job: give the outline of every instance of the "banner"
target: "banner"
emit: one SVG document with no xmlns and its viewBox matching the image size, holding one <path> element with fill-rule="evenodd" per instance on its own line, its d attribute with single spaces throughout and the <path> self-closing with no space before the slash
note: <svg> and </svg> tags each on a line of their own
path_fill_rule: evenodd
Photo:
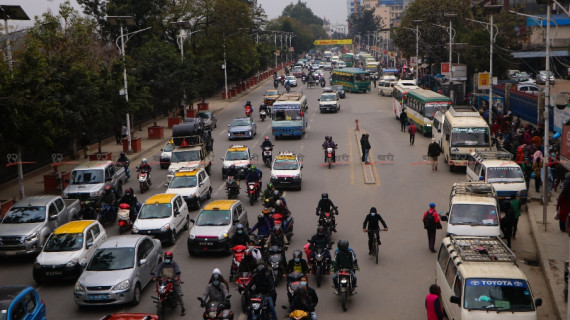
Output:
<svg viewBox="0 0 570 320">
<path fill-rule="evenodd" d="M 352 44 L 352 39 L 345 39 L 335 40 L 331 40 L 327 39 L 329 40 L 316 40 L 314 41 L 314 45 L 327 45 Z"/>
<path fill-rule="evenodd" d="M 491 85 L 490 84 L 490 73 L 479 73 L 478 76 L 478 89 L 482 90 L 489 89 L 490 89 Z"/>
</svg>

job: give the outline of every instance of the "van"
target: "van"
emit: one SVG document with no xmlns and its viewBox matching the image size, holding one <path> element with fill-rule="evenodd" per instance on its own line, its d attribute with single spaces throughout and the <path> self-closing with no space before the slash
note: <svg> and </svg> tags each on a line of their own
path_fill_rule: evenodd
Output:
<svg viewBox="0 0 570 320">
<path fill-rule="evenodd" d="M 496 190 L 499 201 L 508 201 L 512 199 L 520 199 L 521 203 L 526 202 L 527 192 L 526 184 L 522 170 L 518 164 L 513 159 L 513 155 L 506 150 L 501 149 L 494 151 L 476 151 L 471 154 L 466 170 L 466 176 L 468 181 L 485 181 L 491 183 Z"/>
<path fill-rule="evenodd" d="M 477 182 L 459 182 L 453 184 L 450 195 L 449 211 L 442 218 L 443 221 L 447 221 L 447 234 L 481 236 L 500 236 L 499 218 L 498 213 L 500 212 L 497 200 L 497 195 L 491 183 L 475 181 Z"/>
<path fill-rule="evenodd" d="M 448 319 L 455 320 L 483 319 L 487 320 L 502 319 L 526 319 L 538 320 L 536 308 L 542 305 L 542 298 L 534 299 L 530 285 L 524 273 L 519 269 L 515 255 L 499 237 L 455 236 L 451 235 L 442 240 L 436 263 L 436 283 L 441 287 L 441 302 Z"/>
<path fill-rule="evenodd" d="M 377 85 L 378 95 L 383 96 L 391 96 L 394 88 L 395 82 L 395 81 L 384 80 L 380 80 Z"/>
</svg>

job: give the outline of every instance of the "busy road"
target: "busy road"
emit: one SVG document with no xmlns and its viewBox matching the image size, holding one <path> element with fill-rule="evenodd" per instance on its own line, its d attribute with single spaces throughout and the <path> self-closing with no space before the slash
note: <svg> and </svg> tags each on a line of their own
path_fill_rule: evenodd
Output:
<svg viewBox="0 0 570 320">
<path fill-rule="evenodd" d="M 339 298 L 333 294 L 331 275 L 326 277 L 319 289 L 312 277 L 309 284 L 317 290 L 319 301 L 316 311 L 321 319 L 345 319 L 347 315 L 357 315 L 363 318 L 402 319 L 425 319 L 424 298 L 430 285 L 435 281 L 434 269 L 436 254 L 428 250 L 427 237 L 420 218 L 430 202 L 436 202 L 438 211 L 446 211 L 452 182 L 465 180 L 465 172 L 450 172 L 440 158 L 440 171 L 433 172 L 424 161 L 430 139 L 418 135 L 413 146 L 409 144 L 408 133 L 401 132 L 392 110 L 390 97 L 379 97 L 374 90 L 365 94 L 347 93 L 338 113 L 319 113 L 318 104 L 321 88 L 308 89 L 299 82 L 299 86 L 291 91 L 303 91 L 309 101 L 309 123 L 306 134 L 300 139 L 283 139 L 276 141 L 271 135 L 271 121 L 260 122 L 257 110 L 265 90 L 271 86 L 269 82 L 217 113 L 218 127 L 213 131 L 215 159 L 211 176 L 214 200 L 226 198 L 219 159 L 231 144 L 242 144 L 248 146 L 254 155 L 254 162 L 263 172 L 264 187 L 269 180 L 270 170 L 261 163 L 260 144 L 267 134 L 275 144 L 274 155 L 283 150 L 297 153 L 303 163 L 302 191 L 284 191 L 284 196 L 295 220 L 295 232 L 286 255 L 289 260 L 293 250 L 300 249 L 316 231 L 315 209 L 322 192 L 327 192 L 341 214 L 337 217 L 338 231 L 331 240 L 347 239 L 357 255 L 359 265 L 357 294 L 352 297 L 346 313 L 342 312 Z M 73 299 L 73 283 L 48 284 L 37 286 L 32 277 L 33 258 L 2 259 L 0 266 L 0 282 L 4 284 L 26 284 L 36 286 L 47 307 L 48 319 L 96 319 L 108 313 L 129 311 L 134 312 L 155 313 L 156 309 L 151 298 L 154 288 L 152 283 L 144 289 L 140 305 L 112 307 L 78 308 Z M 181 267 L 186 314 L 185 318 L 196 319 L 201 317 L 203 311 L 195 297 L 201 296 L 214 268 L 218 268 L 228 277 L 232 257 L 225 255 L 207 255 L 189 256 L 186 243 L 188 232 L 182 232 L 174 246 L 164 246 L 164 250 L 170 250 Z M 367 236 L 362 230 L 362 222 L 372 206 L 376 207 L 388 226 L 390 231 L 381 233 L 380 260 L 377 265 L 367 253 Z M 257 135 L 251 140 L 227 141 L 227 125 L 235 118 L 244 116 L 243 106 L 246 100 L 251 101 L 255 109 L 254 116 L 257 126 Z M 555 319 L 540 268 L 520 263 L 521 267 L 530 280 L 534 296 L 544 298 L 544 303 L 538 312 L 540 319 Z M 157 149 L 144 151 L 153 166 L 151 191 L 140 195 L 132 178 L 126 186 L 134 188 L 141 203 L 153 194 L 165 192 L 166 170 L 160 170 L 158 160 L 161 152 Z M 357 140 L 354 133 L 356 119 L 361 130 L 369 133 L 372 148 L 370 152 L 375 184 L 365 184 Z M 519 224 L 520 236 L 512 243 L 516 256 L 535 257 L 534 243 L 530 238 L 525 215 Z M 323 165 L 323 153 L 321 145 L 328 134 L 338 143 L 337 162 L 329 169 Z M 259 201 L 250 206 L 243 191 L 239 197 L 248 212 L 251 227 L 263 207 Z M 277 288 L 278 316 L 283 317 L 281 306 L 286 304 L 285 283 L 281 282 Z M 234 284 L 230 284 L 231 299 L 234 312 L 242 318 L 238 294 Z M 108 235 L 118 235 L 118 228 L 114 225 L 107 228 Z M 436 245 L 445 233 L 438 231 Z M 171 317 L 178 317 L 177 311 L 171 311 Z M 193 210 L 190 217 L 195 218 L 198 211 Z"/>
</svg>

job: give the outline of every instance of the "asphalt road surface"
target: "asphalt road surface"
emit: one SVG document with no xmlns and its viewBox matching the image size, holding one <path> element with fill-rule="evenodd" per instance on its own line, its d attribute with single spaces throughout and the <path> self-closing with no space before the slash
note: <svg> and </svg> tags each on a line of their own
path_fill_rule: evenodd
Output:
<svg viewBox="0 0 570 320">
<path fill-rule="evenodd" d="M 436 255 L 428 250 L 427 237 L 420 218 L 430 202 L 436 202 L 438 210 L 447 211 L 447 203 L 452 182 L 465 180 L 465 173 L 450 173 L 446 165 L 441 162 L 439 172 L 431 172 L 429 164 L 422 163 L 430 140 L 417 134 L 415 146 L 409 146 L 407 133 L 400 132 L 400 125 L 393 115 L 390 97 L 379 97 L 374 90 L 366 94 L 347 93 L 346 99 L 341 99 L 341 111 L 336 114 L 319 114 L 318 105 L 321 89 L 301 86 L 291 91 L 305 91 L 309 105 L 309 125 L 306 133 L 301 139 L 273 141 L 276 146 L 274 152 L 291 151 L 301 154 L 304 166 L 302 191 L 286 191 L 285 197 L 295 219 L 295 233 L 287 253 L 289 260 L 293 250 L 300 249 L 316 230 L 315 208 L 322 192 L 327 192 L 339 209 L 338 230 L 331 240 L 347 239 L 357 254 L 359 265 L 357 294 L 350 299 L 347 313 L 342 311 L 339 297 L 333 295 L 331 276 L 326 276 L 320 288 L 316 288 L 319 299 L 317 313 L 321 319 L 346 319 L 346 315 L 357 315 L 364 319 L 425 319 L 424 299 L 430 284 L 434 283 Z M 106 314 L 118 312 L 135 312 L 156 313 L 152 299 L 154 284 L 144 289 L 140 305 L 79 309 L 73 301 L 73 282 L 36 286 L 32 274 L 33 258 L 13 259 L 0 261 L 0 281 L 1 285 L 20 284 L 35 285 L 47 305 L 48 319 L 97 319 Z M 266 87 L 261 87 L 217 114 L 219 127 L 213 131 L 216 163 L 212 170 L 213 199 L 226 199 L 219 158 L 223 156 L 228 146 L 237 143 L 249 146 L 253 153 L 260 156 L 259 147 L 265 135 L 271 136 L 271 121 L 260 122 L 257 111 L 265 89 L 273 85 L 268 83 Z M 220 268 L 228 279 L 232 256 L 216 255 L 188 256 L 186 232 L 179 235 L 176 245 L 164 249 L 174 251 L 174 257 L 183 270 L 183 290 L 187 313 L 184 319 L 199 319 L 203 312 L 196 297 L 201 295 L 214 268 Z M 529 278 L 535 297 L 542 297 L 545 303 L 538 311 L 539 319 L 555 319 L 540 268 L 522 263 L 536 259 L 536 250 L 530 238 L 525 214 L 519 221 L 519 238 L 514 240 L 513 247 L 522 268 Z M 380 261 L 377 266 L 367 254 L 367 236 L 362 231 L 362 223 L 371 206 L 376 207 L 389 226 L 389 231 L 381 233 Z M 251 100 L 255 108 L 254 118 L 258 127 L 254 140 L 231 142 L 227 140 L 227 125 L 234 118 L 244 116 L 243 106 L 246 100 Z M 372 161 L 379 162 L 379 156 L 393 155 L 393 160 L 374 164 L 375 184 L 365 184 L 357 141 L 354 132 L 356 118 L 361 130 L 367 131 L 370 135 Z M 166 170 L 159 169 L 158 160 L 160 150 L 146 150 L 148 158 L 153 159 L 153 185 L 151 191 L 137 197 L 142 202 L 151 195 L 165 191 Z M 336 164 L 330 169 L 324 166 L 321 145 L 326 135 L 331 135 L 338 146 Z M 239 196 L 248 212 L 250 225 L 254 224 L 262 206 L 260 202 L 250 206 L 244 193 Z M 236 319 L 245 319 L 240 310 L 239 296 L 234 284 L 229 284 Z M 277 288 L 278 298 L 278 317 L 284 317 L 284 311 L 279 307 L 287 302 L 285 284 L 281 282 Z M 263 173 L 264 187 L 269 180 L 270 170 L 260 163 Z M 110 236 L 119 234 L 117 226 L 109 226 L 107 231 Z M 444 234 L 440 230 L 437 235 L 438 245 Z M 128 184 L 138 192 L 132 178 Z M 177 310 L 168 315 L 179 319 Z M 309 280 L 311 286 L 317 287 L 312 276 Z M 195 217 L 198 211 L 191 211 L 191 217 Z"/>
</svg>

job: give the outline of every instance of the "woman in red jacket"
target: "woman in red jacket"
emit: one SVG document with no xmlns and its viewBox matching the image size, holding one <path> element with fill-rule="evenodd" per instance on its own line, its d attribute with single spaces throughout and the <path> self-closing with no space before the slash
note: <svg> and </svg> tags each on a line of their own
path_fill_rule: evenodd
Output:
<svg viewBox="0 0 570 320">
<path fill-rule="evenodd" d="M 440 295 L 441 291 L 439 286 L 436 284 L 432 284 L 429 289 L 429 292 L 426 297 L 425 301 L 425 305 L 427 312 L 427 320 L 443 320 L 443 308 L 440 301 Z"/>
<path fill-rule="evenodd" d="M 558 198 L 557 204 L 556 205 L 556 209 L 558 212 L 558 219 L 559 223 L 560 231 L 565 232 L 566 232 L 566 223 L 568 216 L 570 212 L 570 190 L 565 191 L 567 192 L 561 192 Z"/>
</svg>

